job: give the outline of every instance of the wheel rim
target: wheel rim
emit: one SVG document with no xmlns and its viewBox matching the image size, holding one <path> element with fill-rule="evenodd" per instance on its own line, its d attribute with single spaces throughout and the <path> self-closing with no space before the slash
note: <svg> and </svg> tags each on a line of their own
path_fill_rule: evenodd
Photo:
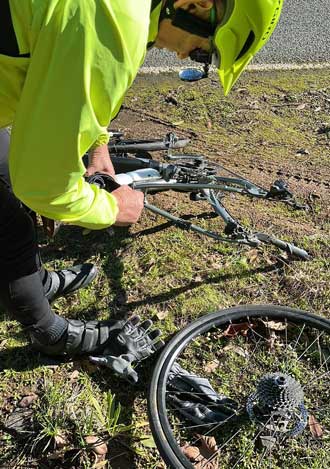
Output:
<svg viewBox="0 0 330 469">
<path fill-rule="evenodd" d="M 163 363 L 157 379 L 158 384 L 157 399 L 159 426 L 167 443 L 166 447 L 167 457 L 172 451 L 172 462 L 174 456 L 182 467 L 206 467 L 212 463 L 212 469 L 216 467 L 277 467 L 278 460 L 287 461 L 292 451 L 298 456 L 303 454 L 307 465 L 298 467 L 310 467 L 311 453 L 317 451 L 319 457 L 328 449 L 325 441 L 327 433 L 330 428 L 329 393 L 329 373 L 330 359 L 329 322 L 310 315 L 298 315 L 282 309 L 272 311 L 271 317 L 260 307 L 253 312 L 244 310 L 244 314 L 249 314 L 248 325 L 233 337 L 223 334 L 230 317 L 232 328 L 236 323 L 244 326 L 243 310 L 227 315 L 209 315 L 207 320 L 191 329 L 189 334 L 180 333 L 181 339 L 169 357 L 163 354 Z M 168 397 L 172 391 L 168 383 L 168 377 L 174 363 L 178 363 L 188 371 L 207 378 L 217 392 L 238 403 L 241 414 L 245 414 L 244 430 L 242 430 L 243 417 L 239 424 L 229 424 L 233 416 L 226 421 L 211 425 L 199 425 L 183 416 L 181 411 L 171 403 Z M 256 391 L 258 382 L 269 373 L 284 373 L 303 386 L 304 396 L 302 402 L 290 411 L 296 417 L 290 419 L 285 432 L 278 432 L 278 422 L 272 413 L 270 423 L 262 425 L 260 421 L 253 420 L 247 411 L 248 402 Z M 196 466 L 196 461 L 190 458 L 193 447 L 201 443 L 206 436 L 215 438 L 218 450 L 214 456 Z M 265 447 L 265 429 L 273 428 L 271 437 L 276 436 L 276 441 L 270 450 Z M 210 359 L 207 342 L 213 346 L 217 344 L 218 354 L 214 353 Z M 213 463 L 221 453 L 221 465 Z M 203 439 L 195 436 L 197 431 L 203 434 Z M 195 403 L 200 401 L 194 396 L 191 402 Z M 218 431 L 221 427 L 226 429 L 221 435 Z M 237 455 L 236 460 L 232 455 L 234 448 Z M 297 432 L 299 424 L 303 425 L 302 430 Z M 164 444 L 160 450 L 164 457 Z M 232 366 L 232 376 L 227 372 Z M 189 459 L 186 450 L 182 449 L 186 443 Z M 255 448 L 261 442 L 261 450 Z M 221 367 L 215 363 L 220 360 Z"/>
</svg>

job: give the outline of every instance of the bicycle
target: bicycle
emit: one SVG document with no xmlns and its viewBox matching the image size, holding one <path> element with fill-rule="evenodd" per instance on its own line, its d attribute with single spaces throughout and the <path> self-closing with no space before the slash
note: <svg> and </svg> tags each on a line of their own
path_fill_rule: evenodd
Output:
<svg viewBox="0 0 330 469">
<path fill-rule="evenodd" d="M 273 202 L 280 202 L 288 205 L 295 209 L 301 209 L 305 207 L 295 201 L 285 182 L 281 180 L 275 181 L 268 190 L 231 171 L 223 166 L 208 160 L 202 155 L 198 155 L 182 153 L 173 153 L 177 149 L 183 149 L 189 143 L 189 139 L 180 139 L 173 133 L 167 134 L 163 140 L 124 140 L 122 132 L 112 132 L 109 149 L 116 174 L 116 183 L 121 184 L 128 184 L 134 189 L 143 191 L 145 195 L 145 202 L 144 207 L 148 210 L 163 217 L 181 229 L 194 232 L 218 241 L 236 244 L 241 244 L 256 248 L 264 244 L 272 245 L 286 252 L 291 256 L 305 260 L 309 260 L 309 253 L 291 243 L 261 232 L 252 232 L 242 225 L 228 210 L 224 205 L 225 194 L 232 193 L 253 198 L 262 199 Z M 182 217 L 178 217 L 148 202 L 148 195 L 166 191 L 171 191 L 189 194 L 190 202 L 207 202 L 215 215 L 221 217 L 224 223 L 224 236 L 213 230 L 208 230 L 187 220 Z M 112 183 L 109 187 L 102 176 L 98 174 L 87 179 L 91 182 L 111 191 L 114 187 Z M 164 162 L 153 159 L 150 152 L 159 151 L 164 152 Z"/>
<path fill-rule="evenodd" d="M 330 466 L 330 445 L 329 441 L 330 419 L 329 396 L 330 321 L 300 310 L 270 305 L 236 307 L 203 316 L 183 329 L 167 344 L 155 365 L 148 396 L 149 419 L 154 439 L 161 455 L 168 467 L 177 469 L 186 468 L 226 469 L 245 468 L 326 468 Z"/>
</svg>

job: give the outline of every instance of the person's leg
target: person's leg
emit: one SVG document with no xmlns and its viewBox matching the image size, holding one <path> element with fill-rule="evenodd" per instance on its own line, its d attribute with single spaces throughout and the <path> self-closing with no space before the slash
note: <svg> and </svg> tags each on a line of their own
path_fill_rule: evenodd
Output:
<svg viewBox="0 0 330 469">
<path fill-rule="evenodd" d="M 1 219 L 0 230 L 0 301 L 5 308 L 30 334 L 33 346 L 40 351 L 54 355 L 60 354 L 77 355 L 85 353 L 97 353 L 123 325 L 123 321 L 91 321 L 67 320 L 54 313 L 45 294 L 39 271 L 37 251 L 38 251 L 34 225 L 32 220 L 16 197 L 12 193 L 7 183 L 0 177 L 0 215 Z"/>
<path fill-rule="evenodd" d="M 107 353 L 106 364 L 120 374 L 132 376 L 136 382 L 137 376 L 130 364 L 136 362 L 149 356 L 155 349 L 153 343 L 160 335 L 159 331 L 148 332 L 153 322 L 148 321 L 140 326 L 135 322 L 128 324 L 123 321 L 94 321 L 66 320 L 53 312 L 46 297 L 39 270 L 37 253 L 38 249 L 33 221 L 17 198 L 13 194 L 8 184 L 0 177 L 0 301 L 9 313 L 29 332 L 32 344 L 35 349 L 50 355 L 61 355 L 74 356 L 88 354 L 94 354 L 94 360 L 99 360 L 95 355 Z"/>
<path fill-rule="evenodd" d="M 0 129 L 0 177 L 2 177 L 6 182 L 10 184 L 9 171 L 8 161 L 10 137 L 9 130 L 5 128 L 1 128 L 3 129 Z"/>
<path fill-rule="evenodd" d="M 58 316 L 52 311 L 45 295 L 36 261 L 38 249 L 36 239 L 34 226 L 32 220 L 20 203 L 12 193 L 9 186 L 4 180 L 0 178 L 0 215 L 1 219 L 0 230 L 0 300 L 13 317 L 40 337 L 44 343 L 55 343 L 62 337 L 67 328 L 66 320 Z"/>
<path fill-rule="evenodd" d="M 96 277 L 97 271 L 94 265 L 90 263 L 74 266 L 68 269 L 57 271 L 49 271 L 43 266 L 39 251 L 37 249 L 36 256 L 36 261 L 46 296 L 50 302 L 51 301 L 58 297 L 71 293 L 90 284 L 95 277 Z M 7 184 L 10 188 L 10 181 L 8 159 L 9 154 L 10 136 L 9 130 L 4 128 L 0 130 L 0 176 Z"/>
</svg>

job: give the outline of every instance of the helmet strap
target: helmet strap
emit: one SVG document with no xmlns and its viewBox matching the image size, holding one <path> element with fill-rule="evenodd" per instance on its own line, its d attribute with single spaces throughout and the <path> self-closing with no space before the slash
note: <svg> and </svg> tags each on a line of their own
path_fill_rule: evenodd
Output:
<svg viewBox="0 0 330 469">
<path fill-rule="evenodd" d="M 175 0 L 168 0 L 162 10 L 160 17 L 160 22 L 164 19 L 169 19 L 172 21 L 172 25 L 192 34 L 205 38 L 208 38 L 214 34 L 216 26 L 213 21 L 205 21 L 199 18 L 187 11 L 181 8 L 175 9 L 174 4 Z"/>
</svg>

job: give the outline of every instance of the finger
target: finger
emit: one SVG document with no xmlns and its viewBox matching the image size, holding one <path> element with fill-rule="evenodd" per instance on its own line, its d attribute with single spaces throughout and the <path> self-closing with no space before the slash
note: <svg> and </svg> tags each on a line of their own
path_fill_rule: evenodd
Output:
<svg viewBox="0 0 330 469">
<path fill-rule="evenodd" d="M 89 360 L 93 363 L 97 365 L 103 366 L 107 366 L 108 362 L 107 358 L 105 357 L 101 357 L 89 356 Z"/>
<path fill-rule="evenodd" d="M 127 324 L 129 324 L 134 327 L 136 327 L 140 322 L 140 317 L 137 315 L 135 315 L 133 316 L 127 320 Z"/>
<path fill-rule="evenodd" d="M 153 321 L 149 319 L 144 321 L 139 325 L 141 326 L 138 326 L 146 331 L 152 327 L 153 323 Z"/>
<path fill-rule="evenodd" d="M 94 174 L 95 173 L 95 169 L 94 167 L 91 167 L 87 168 L 87 169 L 85 173 L 85 177 L 88 177 Z"/>
<path fill-rule="evenodd" d="M 153 341 L 159 338 L 162 334 L 162 333 L 159 329 L 155 329 L 151 331 L 148 334 L 149 339 L 152 341 Z"/>
<path fill-rule="evenodd" d="M 154 350 L 157 351 L 161 349 L 165 346 L 165 342 L 162 340 L 161 340 L 157 341 L 157 342 L 153 344 Z"/>
<path fill-rule="evenodd" d="M 138 381 L 138 375 L 135 370 L 131 369 L 129 373 L 126 377 L 125 377 L 127 381 L 131 384 L 135 385 Z"/>
</svg>

